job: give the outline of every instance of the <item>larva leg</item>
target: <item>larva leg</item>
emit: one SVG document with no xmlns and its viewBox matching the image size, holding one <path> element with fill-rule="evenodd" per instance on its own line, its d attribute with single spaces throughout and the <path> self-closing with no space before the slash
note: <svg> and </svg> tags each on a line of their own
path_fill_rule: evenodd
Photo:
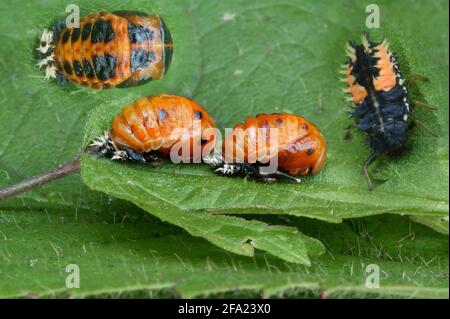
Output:
<svg viewBox="0 0 450 319">
<path fill-rule="evenodd" d="M 378 158 L 378 154 L 375 152 L 373 152 L 365 162 L 363 167 L 364 175 L 368 184 L 369 189 L 370 191 L 373 190 L 373 184 L 368 171 L 369 166 Z"/>
<path fill-rule="evenodd" d="M 414 118 L 413 121 L 424 129 L 433 136 L 435 137 L 439 137 L 440 136 L 436 133 L 430 128 L 425 124 L 423 122 L 416 118 Z"/>
<path fill-rule="evenodd" d="M 413 74 L 406 82 L 406 86 L 409 88 L 414 85 L 417 81 L 429 81 L 429 79 L 427 77 L 416 74 Z M 412 102 L 413 106 L 421 106 L 431 110 L 435 110 L 436 108 L 433 106 L 425 102 L 418 100 L 413 100 Z"/>
<path fill-rule="evenodd" d="M 436 110 L 436 107 L 432 106 L 432 105 L 422 101 L 416 100 L 412 100 L 413 107 L 414 106 L 420 106 L 426 108 L 430 110 Z"/>
<path fill-rule="evenodd" d="M 428 81 L 429 79 L 427 77 L 416 74 L 414 74 L 407 80 L 406 84 L 409 88 L 410 87 L 415 83 L 418 81 Z"/>
</svg>

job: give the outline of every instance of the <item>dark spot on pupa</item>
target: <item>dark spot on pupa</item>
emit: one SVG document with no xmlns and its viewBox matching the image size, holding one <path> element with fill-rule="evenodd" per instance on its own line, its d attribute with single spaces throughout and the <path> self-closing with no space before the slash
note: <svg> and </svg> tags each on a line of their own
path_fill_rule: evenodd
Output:
<svg viewBox="0 0 450 319">
<path fill-rule="evenodd" d="M 104 81 L 114 76 L 115 58 L 114 56 L 110 55 L 106 54 L 108 55 L 100 56 L 93 56 L 92 60 L 95 72 L 95 73 L 100 80 Z"/>
<path fill-rule="evenodd" d="M 154 60 L 154 53 L 140 49 L 136 49 L 138 50 L 132 50 L 131 55 L 131 68 L 132 72 L 145 68 L 150 63 Z"/>
<path fill-rule="evenodd" d="M 68 40 L 70 37 L 71 33 L 70 29 L 69 29 L 65 31 L 62 36 L 61 40 L 62 44 L 65 44 Z"/>
<path fill-rule="evenodd" d="M 105 43 L 109 42 L 113 40 L 115 36 L 114 32 L 112 28 L 111 21 L 107 20 L 100 19 L 95 22 L 95 23 L 92 29 L 91 42 L 92 43 L 105 42 Z"/>
<path fill-rule="evenodd" d="M 85 74 L 86 74 L 87 78 L 91 79 L 95 77 L 95 75 L 93 67 L 89 62 L 88 60 L 84 59 L 83 60 L 83 66 Z"/>
<path fill-rule="evenodd" d="M 195 111 L 194 114 L 194 118 L 198 120 L 202 119 L 203 116 L 201 111 Z"/>
<path fill-rule="evenodd" d="M 280 118 L 276 118 L 275 123 L 277 126 L 281 126 L 283 122 L 284 121 Z"/>
<path fill-rule="evenodd" d="M 158 120 L 159 122 L 163 122 L 168 115 L 168 114 L 165 110 L 161 109 L 158 109 Z"/>
<path fill-rule="evenodd" d="M 90 35 L 92 27 L 92 24 L 90 23 L 88 23 L 84 25 L 82 30 L 81 39 L 84 41 L 88 39 Z"/>
<path fill-rule="evenodd" d="M 302 129 L 307 130 L 308 130 L 308 125 L 305 123 L 304 122 L 301 126 Z"/>
<path fill-rule="evenodd" d="M 83 71 L 83 67 L 80 62 L 75 60 L 72 64 L 73 64 L 73 68 L 75 72 L 75 73 L 78 77 L 82 77 L 84 73 Z"/>
<path fill-rule="evenodd" d="M 77 41 L 79 39 L 81 31 L 80 32 L 80 28 L 74 28 L 72 32 L 71 39 L 72 43 Z"/>
<path fill-rule="evenodd" d="M 73 72 L 71 65 L 66 61 L 65 63 L 64 61 L 64 68 L 65 72 L 69 75 L 71 75 Z"/>
<path fill-rule="evenodd" d="M 311 155 L 314 151 L 313 148 L 311 148 L 307 149 L 307 153 L 306 151 L 307 155 Z"/>
<path fill-rule="evenodd" d="M 131 23 L 128 23 L 128 30 L 129 38 L 131 43 L 142 43 L 150 41 L 153 41 L 154 36 L 154 32 L 142 27 L 137 26 Z"/>
</svg>

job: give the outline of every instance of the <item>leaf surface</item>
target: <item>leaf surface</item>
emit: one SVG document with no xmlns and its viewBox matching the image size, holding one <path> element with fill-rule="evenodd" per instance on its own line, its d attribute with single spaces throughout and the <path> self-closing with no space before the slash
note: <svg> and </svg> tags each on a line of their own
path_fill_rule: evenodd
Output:
<svg viewBox="0 0 450 319">
<path fill-rule="evenodd" d="M 419 225 L 399 226 L 370 235 L 383 249 L 369 242 L 363 255 L 355 248 L 368 238 L 348 226 L 353 221 L 338 225 L 321 222 L 339 223 L 343 219 L 384 213 L 407 214 L 414 220 L 448 235 L 448 223 L 440 221 L 448 212 L 448 30 L 447 1 L 412 2 L 406 7 L 402 2 L 380 1 L 381 29 L 371 32 L 375 40 L 387 36 L 398 55 L 406 78 L 417 73 L 430 79 L 412 87 L 412 96 L 437 106 L 435 113 L 418 107 L 414 114 L 440 135 L 436 140 L 418 127 L 412 129 L 410 149 L 399 158 L 383 158 L 370 170 L 378 185 L 374 192 L 367 192 L 360 165 L 369 154 L 362 135 L 356 132 L 348 142 L 344 140 L 344 130 L 350 123 L 338 78 L 338 67 L 344 60 L 343 44 L 350 39 L 357 40 L 364 29 L 366 3 L 359 1 L 225 1 L 131 1 L 125 9 L 160 13 L 164 17 L 174 37 L 175 57 L 166 79 L 130 89 L 95 92 L 74 86 L 62 88 L 51 82 L 45 82 L 33 59 L 35 43 L 44 28 L 65 15 L 66 1 L 30 1 L 18 5 L 16 1 L 5 0 L 0 2 L 0 102 L 0 187 L 53 167 L 71 158 L 90 140 L 108 127 L 114 114 L 140 96 L 168 93 L 193 97 L 205 106 L 221 128 L 233 126 L 248 116 L 263 112 L 292 112 L 304 116 L 320 126 L 327 139 L 329 152 L 325 170 L 318 176 L 305 179 L 301 185 L 287 184 L 267 185 L 239 179 L 216 177 L 204 165 L 163 165 L 153 170 L 136 165 L 125 165 L 83 156 L 83 183 L 79 176 L 65 178 L 0 204 L 0 275 L 8 279 L 0 283 L 0 296 L 71 294 L 78 296 L 135 295 L 143 291 L 145 296 L 173 295 L 173 289 L 184 296 L 203 296 L 242 291 L 245 297 L 253 294 L 310 296 L 324 290 L 331 296 L 374 294 L 384 296 L 448 297 L 448 247 L 448 239 Z M 377 291 L 366 289 L 362 280 L 366 263 L 377 263 L 390 275 Z M 80 292 L 68 291 L 64 288 L 65 265 L 70 262 L 79 263 L 86 279 Z M 124 9 L 122 1 L 79 1 L 82 16 L 91 12 Z M 254 255 L 253 259 L 228 253 L 144 214 L 133 203 L 158 217 L 237 254 Z M 397 216 L 368 218 L 384 225 L 398 224 Z M 398 254 L 399 242 L 409 243 L 408 258 Z M 426 238 L 411 237 L 409 230 L 416 227 Z M 289 263 L 262 253 L 258 249 L 296 264 Z M 313 264 L 308 270 L 299 264 Z M 223 214 L 243 214 L 240 218 Z M 324 245 L 328 251 L 319 257 Z M 274 215 L 284 215 L 282 222 Z M 382 254 L 389 247 L 388 256 Z"/>
</svg>

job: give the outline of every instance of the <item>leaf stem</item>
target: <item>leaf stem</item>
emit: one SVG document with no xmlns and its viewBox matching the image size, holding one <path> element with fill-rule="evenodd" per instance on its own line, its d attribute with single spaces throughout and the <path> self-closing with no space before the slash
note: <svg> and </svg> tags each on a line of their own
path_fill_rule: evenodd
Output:
<svg viewBox="0 0 450 319">
<path fill-rule="evenodd" d="M 50 170 L 34 176 L 26 178 L 18 183 L 0 189 L 0 201 L 8 199 L 16 196 L 19 194 L 30 190 L 57 179 L 73 174 L 80 172 L 80 159 L 78 155 L 68 162 Z"/>
</svg>

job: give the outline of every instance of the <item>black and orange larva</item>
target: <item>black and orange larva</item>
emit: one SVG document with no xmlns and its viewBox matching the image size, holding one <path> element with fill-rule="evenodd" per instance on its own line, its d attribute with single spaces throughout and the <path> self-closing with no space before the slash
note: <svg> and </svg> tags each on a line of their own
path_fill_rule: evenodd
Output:
<svg viewBox="0 0 450 319">
<path fill-rule="evenodd" d="M 353 96 L 347 100 L 354 103 L 354 108 L 351 114 L 356 120 L 356 128 L 365 133 L 368 139 L 368 143 L 372 150 L 371 154 L 364 165 L 364 173 L 368 181 L 369 189 L 372 189 L 372 183 L 367 168 L 379 157 L 385 154 L 390 155 L 397 154 L 406 148 L 408 137 L 409 117 L 411 107 L 408 101 L 408 93 L 396 56 L 389 48 L 389 44 L 387 40 L 377 43 L 370 40 L 367 35 L 362 35 L 362 44 L 347 43 L 346 48 L 348 59 L 347 63 L 342 66 L 346 78 L 341 80 L 349 86 L 343 91 Z M 426 105 L 424 102 L 412 101 L 418 104 Z"/>
<path fill-rule="evenodd" d="M 281 178 L 286 178 L 297 182 L 301 180 L 296 176 L 314 175 L 321 171 L 324 165 L 326 156 L 326 142 L 324 137 L 317 126 L 303 117 L 291 114 L 273 113 L 275 114 L 259 114 L 254 117 L 248 117 L 245 121 L 234 126 L 232 132 L 225 136 L 222 153 L 204 157 L 204 161 L 210 165 L 218 175 L 237 175 L 256 178 L 271 182 Z M 274 157 L 278 158 L 276 171 L 265 174 L 260 170 Z"/>
<path fill-rule="evenodd" d="M 124 87 L 143 84 L 148 81 L 162 78 L 169 68 L 173 52 L 172 38 L 166 25 L 161 17 L 138 12 L 118 11 L 119 12 L 91 14 L 80 19 L 79 28 L 67 28 L 64 23 L 57 23 L 52 31 L 44 30 L 38 48 L 38 66 L 45 69 L 45 79 L 55 78 L 59 84 L 65 84 L 68 80 L 75 83 L 97 89 L 116 87 Z"/>
<path fill-rule="evenodd" d="M 110 129 L 101 136 L 95 139 L 89 148 L 89 152 L 115 160 L 127 160 L 148 163 L 154 163 L 160 158 L 169 157 L 174 146 L 178 144 L 177 150 L 189 150 L 184 154 L 176 153 L 177 158 L 183 161 L 199 161 L 203 154 L 209 154 L 215 146 L 216 138 L 215 123 L 204 108 L 193 100 L 185 97 L 164 94 L 159 96 L 152 96 L 141 98 L 125 108 L 114 118 Z M 176 129 L 184 130 L 181 135 L 173 134 Z M 194 149 L 197 144 L 198 154 Z M 198 124 L 197 129 L 194 124 Z"/>
</svg>

